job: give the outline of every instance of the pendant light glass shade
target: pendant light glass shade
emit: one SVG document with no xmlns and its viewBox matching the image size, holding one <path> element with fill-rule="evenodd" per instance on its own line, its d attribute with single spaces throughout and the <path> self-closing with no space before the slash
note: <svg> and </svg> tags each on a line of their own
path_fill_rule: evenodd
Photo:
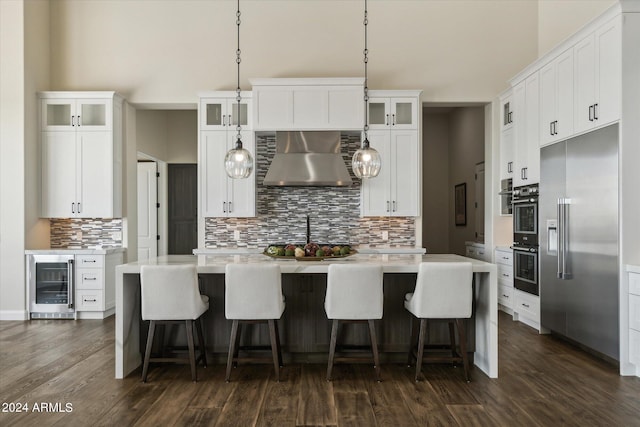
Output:
<svg viewBox="0 0 640 427">
<path fill-rule="evenodd" d="M 224 163 L 226 172 L 229 177 L 235 179 L 243 179 L 249 177 L 253 169 L 253 159 L 249 151 L 243 148 L 240 140 L 238 139 L 235 148 L 227 152 Z"/>
<path fill-rule="evenodd" d="M 240 112 L 241 110 L 240 66 L 241 61 L 240 38 L 240 26 L 241 22 L 240 2 L 239 0 L 237 2 L 236 22 L 237 26 L 237 48 L 236 52 L 237 74 L 237 86 L 236 90 L 237 112 L 238 116 L 236 129 L 237 133 L 237 139 L 235 147 L 227 152 L 224 161 L 225 170 L 227 175 L 233 179 L 244 179 L 250 176 L 253 169 L 253 159 L 249 151 L 243 148 L 241 138 Z"/>
<path fill-rule="evenodd" d="M 368 85 L 368 58 L 367 35 L 368 17 L 367 0 L 364 0 L 364 38 L 365 44 L 363 52 L 364 54 L 364 73 L 365 77 L 364 84 L 364 100 L 365 118 L 363 132 L 364 139 L 361 148 L 354 153 L 352 160 L 352 170 L 358 179 L 375 177 L 379 174 L 381 167 L 381 157 L 377 150 L 370 147 L 368 136 L 368 110 L 369 106 Z"/>
<path fill-rule="evenodd" d="M 359 179 L 376 177 L 379 173 L 382 166 L 381 157 L 377 150 L 374 149 L 369 146 L 369 142 L 366 138 L 361 148 L 356 151 L 352 159 L 352 168 L 354 173 Z"/>
</svg>

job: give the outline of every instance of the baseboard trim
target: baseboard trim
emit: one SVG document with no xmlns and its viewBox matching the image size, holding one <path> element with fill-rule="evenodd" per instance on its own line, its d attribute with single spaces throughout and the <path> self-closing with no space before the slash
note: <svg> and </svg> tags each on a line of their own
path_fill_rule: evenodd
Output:
<svg viewBox="0 0 640 427">
<path fill-rule="evenodd" d="M 28 312 L 25 310 L 0 310 L 0 321 L 23 321 L 28 320 Z"/>
</svg>

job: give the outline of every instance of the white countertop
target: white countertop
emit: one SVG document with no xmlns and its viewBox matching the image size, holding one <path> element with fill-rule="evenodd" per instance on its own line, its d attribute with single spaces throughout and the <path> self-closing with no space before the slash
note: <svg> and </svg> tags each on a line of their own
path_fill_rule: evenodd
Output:
<svg viewBox="0 0 640 427">
<path fill-rule="evenodd" d="M 426 249 L 418 247 L 375 247 L 359 246 L 353 248 L 361 254 L 416 254 L 420 255 L 426 253 Z M 237 255 L 258 254 L 262 254 L 265 248 L 198 248 L 193 250 L 193 255 Z"/>
<path fill-rule="evenodd" d="M 495 272 L 496 265 L 483 261 L 451 254 L 429 254 L 425 255 L 405 254 L 367 254 L 359 253 L 350 257 L 334 259 L 301 261 L 293 259 L 278 259 L 269 257 L 262 254 L 250 254 L 215 255 L 169 255 L 139 262 L 134 262 L 117 266 L 116 271 L 121 274 L 132 274 L 139 273 L 141 265 L 196 264 L 199 273 L 206 274 L 224 274 L 226 264 L 233 263 L 274 263 L 279 264 L 283 273 L 327 273 L 329 263 L 360 263 L 382 265 L 384 273 L 417 273 L 419 262 L 443 262 L 466 261 L 473 263 L 473 272 Z"/>
<path fill-rule="evenodd" d="M 122 252 L 126 252 L 126 248 L 120 247 L 107 247 L 103 248 L 89 248 L 67 249 L 58 248 L 56 249 L 45 249 L 29 250 L 25 250 L 26 255 L 32 254 L 41 255 L 105 255 Z"/>
<path fill-rule="evenodd" d="M 636 273 L 640 274 L 640 266 L 638 266 L 627 264 L 626 266 L 626 270 L 627 272 Z"/>
</svg>

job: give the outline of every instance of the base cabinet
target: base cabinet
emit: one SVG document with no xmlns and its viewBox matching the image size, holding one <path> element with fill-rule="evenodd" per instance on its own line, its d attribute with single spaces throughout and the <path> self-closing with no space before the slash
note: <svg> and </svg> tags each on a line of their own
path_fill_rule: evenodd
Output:
<svg viewBox="0 0 640 427">
<path fill-rule="evenodd" d="M 104 255 L 75 255 L 75 305 L 78 319 L 99 319 L 107 317 L 115 313 L 115 267 L 123 262 L 124 254 L 121 252 Z"/>
<path fill-rule="evenodd" d="M 513 315 L 513 319 L 526 324 L 538 330 L 540 329 L 540 314 L 539 297 L 535 295 L 520 291 L 514 288 L 513 292 L 514 296 Z"/>
<path fill-rule="evenodd" d="M 514 298 L 513 275 L 513 251 L 509 249 L 500 249 L 495 249 L 495 262 L 497 266 L 498 274 L 498 297 L 499 309 L 510 314 L 513 314 Z"/>
</svg>

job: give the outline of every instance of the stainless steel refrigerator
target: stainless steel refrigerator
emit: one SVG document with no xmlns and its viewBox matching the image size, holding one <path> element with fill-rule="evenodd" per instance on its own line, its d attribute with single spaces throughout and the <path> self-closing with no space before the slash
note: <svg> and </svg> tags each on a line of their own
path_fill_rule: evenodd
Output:
<svg viewBox="0 0 640 427">
<path fill-rule="evenodd" d="M 540 302 L 542 326 L 613 359 L 619 360 L 618 197 L 618 124 L 542 148 L 539 208 L 540 254 Z"/>
</svg>

